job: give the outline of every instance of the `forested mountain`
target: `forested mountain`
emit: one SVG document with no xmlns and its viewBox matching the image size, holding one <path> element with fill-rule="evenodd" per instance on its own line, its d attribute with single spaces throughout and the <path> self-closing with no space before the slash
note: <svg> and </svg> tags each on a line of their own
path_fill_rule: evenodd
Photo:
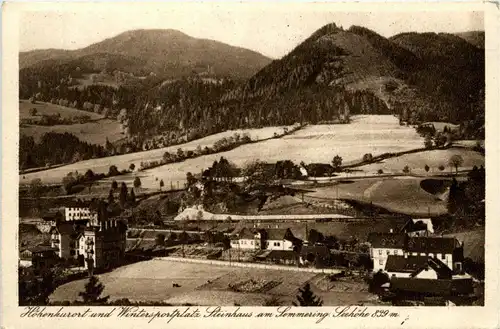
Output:
<svg viewBox="0 0 500 329">
<path fill-rule="evenodd" d="M 117 70 L 132 73 L 138 76 L 146 76 L 152 72 L 156 75 L 166 78 L 178 78 L 190 75 L 194 72 L 210 71 L 213 75 L 237 78 L 245 78 L 250 76 L 270 62 L 270 59 L 256 52 L 246 49 L 232 46 L 212 40 L 194 38 L 175 30 L 132 30 L 103 41 L 75 51 L 49 50 L 44 50 L 25 52 L 20 52 L 20 70 L 47 60 L 56 61 L 62 64 L 83 68 L 92 72 L 99 72 L 105 68 L 110 71 Z"/>
<path fill-rule="evenodd" d="M 72 53 L 76 55 L 47 59 L 20 70 L 20 98 L 33 97 L 37 100 L 63 102 L 80 109 L 102 112 L 122 122 L 131 149 L 142 149 L 147 140 L 162 140 L 152 145 L 166 145 L 230 129 L 293 124 L 297 122 L 313 124 L 327 122 L 348 123 L 350 114 L 398 114 L 402 120 L 414 124 L 430 121 L 445 121 L 461 124 L 461 130 L 466 138 L 480 138 L 484 132 L 484 51 L 458 35 L 439 33 L 402 33 L 387 39 L 366 28 L 355 26 L 345 30 L 332 23 L 322 27 L 281 59 L 272 61 L 256 53 L 208 40 L 194 39 L 174 30 L 141 30 L 128 32 Z M 144 76 L 125 81 L 118 86 L 94 84 L 86 87 L 75 86 L 75 80 L 87 73 L 116 71 L 133 69 Z M 151 70 L 179 76 L 168 80 L 160 74 L 149 74 Z M 208 65 L 215 70 L 206 74 L 193 74 L 193 70 L 204 70 Z M 237 78 L 250 75 L 252 71 L 257 73 L 247 79 Z M 42 59 L 47 55 L 39 54 L 37 58 Z"/>
<path fill-rule="evenodd" d="M 474 119 L 478 116 L 484 116 L 484 102 L 485 68 L 484 50 L 478 48 L 456 35 L 443 33 L 403 33 L 390 38 L 391 41 L 400 46 L 409 50 L 417 56 L 420 65 L 406 73 L 406 83 L 415 87 L 421 97 L 425 97 L 430 103 L 428 107 L 420 110 L 421 116 L 432 120 L 436 119 L 450 121 L 458 123 Z"/>
</svg>

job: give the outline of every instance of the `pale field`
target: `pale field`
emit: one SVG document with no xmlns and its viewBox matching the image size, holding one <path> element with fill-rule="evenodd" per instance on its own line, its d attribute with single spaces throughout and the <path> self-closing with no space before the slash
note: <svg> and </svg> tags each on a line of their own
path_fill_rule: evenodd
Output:
<svg viewBox="0 0 500 329">
<path fill-rule="evenodd" d="M 43 114 L 47 115 L 60 114 L 62 118 L 70 118 L 76 116 L 82 116 L 87 115 L 94 121 L 81 124 L 61 125 L 46 126 L 38 125 L 23 125 L 20 129 L 20 135 L 32 136 L 38 142 L 44 134 L 50 132 L 65 133 L 65 132 L 73 134 L 82 141 L 94 144 L 104 145 L 107 137 L 110 143 L 124 138 L 121 129 L 121 125 L 116 121 L 108 119 L 104 119 L 102 115 L 94 113 L 48 103 L 37 102 L 36 104 L 31 104 L 29 101 L 23 100 L 19 104 L 19 112 L 20 118 L 27 118 L 39 120 Z M 28 111 L 34 107 L 38 110 L 37 116 L 31 116 Z"/>
<path fill-rule="evenodd" d="M 93 120 L 103 119 L 103 116 L 97 113 L 84 111 L 82 110 L 62 106 L 50 103 L 46 103 L 37 101 L 36 104 L 32 104 L 27 100 L 19 100 L 19 115 L 20 119 L 28 118 L 31 119 L 39 119 L 43 115 L 49 115 L 60 114 L 62 118 L 70 118 L 76 116 L 80 116 L 87 115 Z M 37 112 L 37 116 L 31 116 L 29 112 L 31 108 L 36 108 Z"/>
<path fill-rule="evenodd" d="M 258 140 L 270 138 L 276 133 L 282 133 L 284 126 L 277 127 L 268 127 L 256 129 L 232 130 L 212 135 L 186 143 L 174 146 L 146 151 L 108 157 L 81 161 L 76 163 L 39 172 L 27 174 L 20 177 L 20 184 L 29 183 L 32 179 L 39 178 L 45 183 L 60 183 L 62 179 L 67 173 L 76 171 L 84 173 L 86 170 L 91 169 L 96 173 L 107 173 L 111 165 L 117 166 L 118 170 L 128 169 L 132 163 L 138 168 L 141 162 L 161 161 L 164 152 L 176 153 L 178 148 L 182 148 L 184 151 L 196 149 L 198 145 L 203 148 L 206 146 L 212 146 L 217 141 L 225 137 L 233 136 L 236 133 L 248 133 L 252 140 Z M 185 162 L 171 164 L 160 167 L 162 172 L 166 173 L 175 172 L 177 166 L 183 168 L 187 166 L 188 170 L 177 174 L 177 180 L 184 180 L 187 171 L 200 172 L 191 163 L 201 163 L 200 170 L 211 165 L 215 159 L 219 159 L 221 155 L 230 152 L 226 152 L 201 157 L 184 161 Z M 142 176 L 146 176 L 151 179 L 143 181 L 143 187 L 157 187 L 157 184 L 152 184 L 151 180 L 153 177 L 154 169 L 138 173 Z M 122 181 L 132 181 L 134 176 L 124 177 L 120 176 L 115 179 Z M 54 127 L 72 127 L 77 125 L 70 126 L 36 127 L 36 129 L 41 128 L 49 128 L 46 130 L 55 130 Z M 101 128 L 99 132 L 105 138 L 109 131 Z M 164 181 L 175 181 L 171 178 Z M 206 162 L 208 158 L 212 162 Z"/>
<path fill-rule="evenodd" d="M 140 174 L 143 187 L 148 188 L 158 189 L 158 181 L 163 180 L 168 187 L 171 181 L 174 185 L 178 182 L 182 187 L 187 172 L 198 173 L 211 166 L 213 162 L 223 156 L 238 166 L 242 166 L 254 160 L 258 159 L 262 161 L 271 162 L 288 159 L 298 163 L 302 161 L 307 163 L 320 162 L 329 163 L 337 153 L 342 157 L 345 163 L 359 161 L 367 152 L 375 156 L 388 152 L 398 152 L 423 147 L 423 141 L 413 128 L 400 126 L 397 119 L 390 115 L 376 115 L 372 116 L 354 116 L 350 125 L 317 125 L 309 126 L 283 138 L 267 140 L 259 143 L 244 145 L 230 151 L 200 157 L 147 170 Z M 126 176 L 119 177 L 120 181 L 133 182 L 134 174 Z"/>
<path fill-rule="evenodd" d="M 135 301 L 163 301 L 174 304 L 190 303 L 200 305 L 212 305 L 231 306 L 236 303 L 245 306 L 259 306 L 272 295 L 278 296 L 284 303 L 290 305 L 295 298 L 298 288 L 311 279 L 313 290 L 325 300 L 325 305 L 340 305 L 370 301 L 374 297 L 367 293 L 365 285 L 361 283 L 348 285 L 350 292 L 343 289 L 333 289 L 333 291 L 324 291 L 315 286 L 313 282 L 320 281 L 322 274 L 265 269 L 242 268 L 225 266 L 217 266 L 206 264 L 184 263 L 161 260 L 150 260 L 118 268 L 111 272 L 99 276 L 100 281 L 106 286 L 103 295 L 109 295 L 112 300 L 124 298 Z M 251 279 L 258 281 L 279 281 L 283 282 L 266 293 L 245 293 L 230 291 L 226 288 L 229 283 L 233 284 Z M 87 280 L 85 279 L 68 283 L 57 288 L 50 298 L 54 301 L 73 300 L 79 299 L 78 292 L 82 291 Z M 172 288 L 173 283 L 180 284 L 181 288 Z"/>
<path fill-rule="evenodd" d="M 390 211 L 405 214 L 418 216 L 439 215 L 447 213 L 446 200 L 442 200 L 421 188 L 420 183 L 423 178 L 404 177 L 400 178 L 379 178 L 356 180 L 348 184 L 340 184 L 335 186 L 315 188 L 315 192 L 306 194 L 306 196 L 323 199 L 337 199 L 335 198 L 356 200 L 368 204 L 371 202 L 373 205 L 382 207 Z"/>
<path fill-rule="evenodd" d="M 379 162 L 361 166 L 356 168 L 368 174 L 376 174 L 380 168 L 385 173 L 402 173 L 404 167 L 408 166 L 411 172 L 417 174 L 426 174 L 425 167 L 426 163 L 430 167 L 429 174 L 448 173 L 451 171 L 455 171 L 455 167 L 450 167 L 448 163 L 449 159 L 454 155 L 459 155 L 464 159 L 463 164 L 459 166 L 459 170 L 471 169 L 475 166 L 479 167 L 485 164 L 485 157 L 481 154 L 473 150 L 461 148 L 451 148 L 442 150 L 432 150 L 415 153 L 407 154 L 397 157 L 386 159 Z M 446 168 L 442 171 L 438 170 L 441 165 Z"/>
<path fill-rule="evenodd" d="M 39 141 L 44 134 L 49 132 L 64 133 L 70 133 L 76 136 L 80 140 L 89 143 L 105 146 L 106 138 L 111 142 L 117 141 L 124 138 L 125 135 L 122 132 L 121 125 L 116 121 L 109 119 L 102 119 L 97 121 L 84 123 L 85 124 L 59 125 L 50 126 L 28 125 L 20 128 L 20 134 L 34 137 L 36 141 Z"/>
</svg>

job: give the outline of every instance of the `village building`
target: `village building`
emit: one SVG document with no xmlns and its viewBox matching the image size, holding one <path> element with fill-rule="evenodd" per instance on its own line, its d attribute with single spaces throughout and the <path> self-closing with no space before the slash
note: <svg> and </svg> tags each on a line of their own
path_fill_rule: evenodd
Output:
<svg viewBox="0 0 500 329">
<path fill-rule="evenodd" d="M 420 256 L 434 258 L 445 264 L 450 269 L 458 272 L 462 271 L 463 252 L 463 246 L 459 241 L 454 238 L 419 236 L 410 236 L 406 233 L 371 233 L 368 238 L 370 245 L 370 256 L 373 261 L 373 271 L 386 270 L 386 266 L 387 260 L 390 255 L 399 256 Z"/>
<path fill-rule="evenodd" d="M 380 270 L 384 270 L 386 265 L 387 260 L 390 255 L 395 255 L 404 256 L 405 252 L 404 252 L 407 236 L 406 234 L 402 233 L 371 233 L 368 238 L 368 241 L 371 245 L 370 250 L 370 256 L 373 261 L 373 271 L 376 272 Z"/>
<path fill-rule="evenodd" d="M 57 249 L 50 246 L 40 245 L 38 246 L 32 247 L 21 250 L 20 254 L 19 265 L 23 267 L 32 267 L 36 271 L 42 271 L 50 268 L 58 263 L 59 259 L 56 253 Z"/>
<path fill-rule="evenodd" d="M 110 268 L 118 264 L 124 255 L 126 244 L 126 225 L 122 220 L 114 219 L 109 219 L 106 215 L 98 216 L 99 212 L 94 212 L 87 209 L 77 210 L 71 208 L 70 217 L 73 220 L 67 220 L 60 222 L 53 226 L 50 232 L 51 236 L 51 246 L 56 249 L 57 254 L 61 259 L 68 260 L 75 260 L 78 266 L 90 267 L 97 269 L 101 269 Z"/>
<path fill-rule="evenodd" d="M 401 233 L 406 233 L 407 235 L 412 237 L 425 236 L 430 236 L 434 234 L 434 230 L 432 222 L 430 218 L 423 219 L 411 219 L 407 221 L 401 229 Z"/>
<path fill-rule="evenodd" d="M 390 277 L 400 277 L 426 279 L 452 279 L 452 272 L 450 268 L 438 259 L 426 256 L 400 256 L 390 255 L 387 260 L 385 270 Z"/>
<path fill-rule="evenodd" d="M 271 228 L 261 229 L 254 229 L 244 228 L 239 231 L 231 235 L 231 240 L 230 244 L 232 248 L 260 250 L 270 250 L 293 251 L 296 245 L 301 240 L 295 237 L 290 229 Z"/>
</svg>

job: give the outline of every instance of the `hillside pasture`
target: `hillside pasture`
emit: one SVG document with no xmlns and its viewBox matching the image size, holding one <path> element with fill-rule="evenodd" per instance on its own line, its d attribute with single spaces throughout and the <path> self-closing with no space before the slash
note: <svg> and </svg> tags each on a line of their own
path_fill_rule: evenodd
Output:
<svg viewBox="0 0 500 329">
<path fill-rule="evenodd" d="M 149 188 L 158 188 L 158 181 L 163 179 L 166 184 L 184 184 L 186 172 L 198 173 L 211 166 L 213 162 L 223 156 L 239 166 L 243 166 L 247 163 L 257 159 L 269 162 L 275 162 L 280 160 L 289 159 L 297 163 L 303 161 L 307 163 L 318 162 L 330 163 L 334 156 L 338 154 L 342 157 L 345 163 L 360 161 L 364 154 L 371 153 L 375 156 L 383 153 L 404 151 L 422 147 L 423 143 L 422 138 L 411 128 L 399 125 L 397 118 L 389 115 L 374 115 L 370 116 L 353 116 L 351 124 L 325 125 L 312 125 L 279 139 L 272 139 L 257 143 L 244 145 L 230 151 L 200 157 L 147 170 L 140 174 L 143 186 Z M 132 182 L 135 175 L 127 175 L 119 178 L 125 181 Z"/>
<path fill-rule="evenodd" d="M 80 124 L 47 126 L 31 125 L 27 125 L 20 128 L 20 134 L 23 134 L 27 136 L 33 136 L 36 141 L 39 141 L 44 134 L 49 132 L 64 133 L 70 133 L 74 135 L 82 141 L 93 144 L 105 145 L 106 137 L 110 142 L 114 142 L 124 138 L 120 124 L 116 121 L 108 119 L 102 119 L 97 121 Z"/>
<path fill-rule="evenodd" d="M 27 119 L 39 121 L 43 115 L 54 115 L 58 114 L 63 118 L 68 119 L 79 116 L 89 116 L 91 121 L 84 123 L 78 123 L 66 125 L 53 125 L 49 126 L 33 124 L 23 124 L 20 128 L 20 135 L 32 136 L 38 142 L 44 134 L 49 132 L 64 133 L 70 133 L 74 135 L 82 141 L 94 144 L 104 145 L 107 137 L 110 142 L 114 142 L 124 138 L 122 131 L 121 126 L 117 121 L 106 119 L 101 115 L 97 113 L 84 111 L 72 108 L 49 103 L 38 102 L 33 104 L 26 100 L 19 101 L 19 112 L 20 120 Z M 29 112 L 34 107 L 37 111 L 37 115 L 33 116 Z"/>
<path fill-rule="evenodd" d="M 409 167 L 411 173 L 422 175 L 427 173 L 425 170 L 425 164 L 430 167 L 429 174 L 449 173 L 451 171 L 455 171 L 455 167 L 450 167 L 448 163 L 449 159 L 454 155 L 460 155 L 464 161 L 459 170 L 471 169 L 475 166 L 480 166 L 485 164 L 485 157 L 478 152 L 468 149 L 458 148 L 452 148 L 437 150 L 431 150 L 407 154 L 400 156 L 386 159 L 379 162 L 362 166 L 355 168 L 369 174 L 376 174 L 380 169 L 385 173 L 398 173 L 402 174 L 405 166 Z M 446 168 L 442 171 L 438 170 L 441 165 Z"/>
<path fill-rule="evenodd" d="M 61 115 L 61 118 L 71 118 L 75 116 L 82 116 L 86 115 L 90 117 L 91 120 L 98 120 L 103 119 L 103 116 L 97 113 L 85 111 L 73 108 L 38 101 L 34 104 L 33 104 L 27 100 L 19 100 L 19 115 L 20 119 L 30 119 L 35 120 L 39 119 L 43 115 L 54 115 L 58 114 Z M 37 116 L 32 116 L 29 111 L 33 108 L 37 110 Z"/>
<path fill-rule="evenodd" d="M 401 178 L 378 178 L 358 180 L 354 180 L 347 184 L 340 184 L 333 186 L 316 188 L 315 191 L 306 195 L 312 200 L 347 199 L 356 201 L 381 207 L 392 212 L 415 216 L 441 215 L 447 213 L 446 200 L 443 200 L 432 194 L 425 191 L 421 186 L 422 178 L 406 177 Z"/>
<path fill-rule="evenodd" d="M 108 173 L 110 165 L 115 165 L 119 170 L 128 169 L 131 164 L 135 164 L 137 169 L 142 161 L 160 161 L 165 152 L 176 153 L 179 148 L 185 150 L 195 150 L 198 145 L 203 148 L 207 146 L 211 147 L 217 141 L 225 137 L 232 136 L 236 133 L 242 134 L 247 133 L 254 140 L 260 140 L 270 138 L 276 133 L 283 133 L 284 126 L 277 127 L 267 127 L 256 129 L 250 129 L 232 130 L 212 135 L 186 143 L 169 147 L 102 158 L 81 161 L 76 163 L 44 171 L 23 175 L 20 179 L 21 184 L 29 183 L 32 179 L 39 178 L 45 183 L 60 183 L 67 173 L 75 171 L 84 172 L 90 168 L 96 173 Z M 118 181 L 132 181 L 137 174 L 143 181 L 143 188 L 158 188 L 158 182 L 155 178 L 163 179 L 167 185 L 171 182 L 184 181 L 187 172 L 199 173 L 201 169 L 205 169 L 222 156 L 231 152 L 215 154 L 199 157 L 195 159 L 189 159 L 179 163 L 175 163 L 133 174 L 114 178 Z M 47 131 L 67 130 L 71 131 L 81 125 L 72 125 L 70 126 L 35 127 L 30 130 L 31 126 L 26 128 L 31 134 L 40 136 Z M 88 132 L 87 138 L 100 137 L 105 143 L 105 136 L 122 136 L 105 127 L 100 128 L 96 126 L 93 130 Z M 89 129 L 91 124 L 85 124 L 81 129 Z M 154 176 L 159 168 L 162 176 Z M 106 121 L 102 120 L 98 123 Z M 259 143 L 251 145 L 259 145 Z"/>
</svg>

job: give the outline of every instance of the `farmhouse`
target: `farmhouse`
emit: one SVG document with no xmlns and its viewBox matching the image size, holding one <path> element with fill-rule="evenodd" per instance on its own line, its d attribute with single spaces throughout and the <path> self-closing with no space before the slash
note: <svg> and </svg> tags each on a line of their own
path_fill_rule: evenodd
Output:
<svg viewBox="0 0 500 329">
<path fill-rule="evenodd" d="M 405 243 L 407 238 L 406 234 L 402 233 L 371 233 L 368 238 L 368 241 L 371 245 L 370 252 L 370 256 L 373 260 L 373 268 L 374 272 L 385 269 L 387 259 L 389 255 L 397 255 L 404 256 Z"/>
<path fill-rule="evenodd" d="M 20 256 L 19 265 L 23 267 L 32 267 L 36 271 L 42 271 L 50 268 L 57 263 L 59 259 L 56 254 L 57 249 L 50 246 L 39 245 L 34 247 L 25 249 L 20 252 Z"/>
<path fill-rule="evenodd" d="M 259 229 L 253 230 L 246 228 L 244 228 L 231 236 L 231 247 L 234 248 L 260 250 L 264 249 L 267 250 L 284 250 L 293 251 L 295 245 L 301 240 L 294 236 L 290 229 L 277 229 L 279 228 L 271 229 Z"/>
<path fill-rule="evenodd" d="M 231 243 L 230 241 L 231 248 L 258 250 L 262 249 L 263 244 L 262 237 L 258 232 L 254 232 L 248 228 L 244 228 L 235 235 L 231 236 Z"/>
<path fill-rule="evenodd" d="M 445 264 L 450 269 L 457 271 L 461 271 L 463 258 L 463 246 L 456 238 L 411 236 L 405 233 L 371 233 L 368 238 L 368 241 L 371 245 L 370 250 L 370 255 L 374 263 L 374 271 L 385 270 L 387 261 L 389 255 L 402 256 L 420 256 L 434 258 Z"/>
<path fill-rule="evenodd" d="M 390 277 L 400 277 L 426 279 L 452 279 L 452 270 L 442 262 L 439 259 L 425 256 L 400 256 L 390 255 L 387 260 L 385 270 Z"/>
<path fill-rule="evenodd" d="M 433 224 L 430 218 L 423 219 L 409 219 L 401 229 L 401 232 L 405 233 L 409 236 L 413 237 L 424 236 L 429 236 L 434 234 Z"/>
</svg>

